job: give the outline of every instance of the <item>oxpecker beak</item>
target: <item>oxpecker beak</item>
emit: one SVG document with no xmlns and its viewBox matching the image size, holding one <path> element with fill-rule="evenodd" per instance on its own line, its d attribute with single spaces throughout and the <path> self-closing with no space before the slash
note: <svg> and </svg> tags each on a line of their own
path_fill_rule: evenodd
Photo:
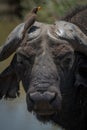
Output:
<svg viewBox="0 0 87 130">
<path fill-rule="evenodd" d="M 38 10 L 38 11 L 42 9 L 41 8 L 39 5 Z"/>
</svg>

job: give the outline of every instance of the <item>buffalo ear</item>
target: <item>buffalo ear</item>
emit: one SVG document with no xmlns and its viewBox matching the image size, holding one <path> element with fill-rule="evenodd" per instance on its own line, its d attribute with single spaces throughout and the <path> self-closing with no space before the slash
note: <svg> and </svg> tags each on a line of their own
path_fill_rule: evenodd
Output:
<svg viewBox="0 0 87 130">
<path fill-rule="evenodd" d="M 0 75 L 0 99 L 5 98 L 16 98 L 19 94 L 19 82 L 17 78 L 17 74 L 16 76 L 15 70 L 13 65 L 14 61 L 14 58 L 12 62 Z"/>
<path fill-rule="evenodd" d="M 82 60 L 81 61 L 78 66 L 75 77 L 76 81 L 75 79 L 75 84 L 77 92 L 76 94 L 77 98 L 82 106 L 82 103 L 84 106 L 86 102 L 87 104 L 87 58 L 86 58 Z"/>
<path fill-rule="evenodd" d="M 79 59 L 78 63 L 79 61 L 78 66 L 75 76 L 76 78 L 76 83 L 75 81 L 76 86 L 83 85 L 85 87 L 87 87 L 87 57 L 86 56 L 84 57 L 80 57 L 80 61 Z"/>
</svg>

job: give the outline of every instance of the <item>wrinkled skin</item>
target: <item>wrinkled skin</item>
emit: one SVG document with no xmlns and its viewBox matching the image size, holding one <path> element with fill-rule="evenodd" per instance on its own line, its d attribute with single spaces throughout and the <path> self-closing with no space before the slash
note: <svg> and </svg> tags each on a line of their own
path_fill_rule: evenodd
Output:
<svg viewBox="0 0 87 130">
<path fill-rule="evenodd" d="M 33 111 L 36 115 L 37 119 L 43 122 L 51 121 L 56 123 L 60 125 L 68 130 L 86 130 L 87 128 L 86 124 L 87 112 L 87 74 L 87 38 L 85 34 L 78 27 L 73 24 L 63 21 L 59 21 L 52 25 L 45 24 L 37 22 L 29 29 L 28 34 L 26 34 L 26 38 L 22 43 L 22 34 L 24 23 L 19 25 L 10 36 L 7 40 L 6 44 L 0 49 L 0 60 L 4 60 L 16 50 L 16 52 L 11 63 L 0 75 L 0 98 L 15 98 L 19 93 L 19 82 L 22 81 L 26 94 L 27 107 L 29 112 Z M 14 43 L 15 47 L 12 44 Z"/>
</svg>

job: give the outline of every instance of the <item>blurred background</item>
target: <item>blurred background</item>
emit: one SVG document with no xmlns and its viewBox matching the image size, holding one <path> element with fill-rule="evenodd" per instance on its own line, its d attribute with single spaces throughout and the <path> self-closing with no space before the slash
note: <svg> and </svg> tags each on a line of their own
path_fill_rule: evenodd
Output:
<svg viewBox="0 0 87 130">
<path fill-rule="evenodd" d="M 40 6 L 42 7 L 41 11 L 38 12 L 38 21 L 42 22 L 51 23 L 67 14 L 70 10 L 78 5 L 83 5 L 87 4 L 87 0 L 0 0 L 0 46 L 4 43 L 9 33 L 13 30 L 15 26 L 24 21 L 24 18 L 27 14 L 33 7 Z M 20 98 L 18 98 L 12 101 L 8 100 L 8 101 L 1 100 L 0 103 L 0 130 L 40 130 L 61 130 L 63 129 L 59 127 L 54 125 L 49 124 L 49 123 L 44 125 L 36 120 L 35 116 L 27 111 L 26 100 L 26 95 L 24 91 L 21 86 L 21 94 Z M 0 72 L 8 65 L 12 58 L 12 56 L 6 60 L 2 62 L 0 62 Z"/>
<path fill-rule="evenodd" d="M 41 6 L 42 8 L 38 13 L 38 20 L 42 22 L 52 23 L 56 19 L 58 19 L 63 16 L 73 8 L 77 6 L 78 5 L 83 5 L 87 4 L 87 0 L 0 0 L 0 34 L 1 38 L 0 39 L 0 43 L 4 42 L 5 39 L 8 34 L 18 23 L 23 22 L 24 18 L 31 9 L 37 6 Z"/>
</svg>

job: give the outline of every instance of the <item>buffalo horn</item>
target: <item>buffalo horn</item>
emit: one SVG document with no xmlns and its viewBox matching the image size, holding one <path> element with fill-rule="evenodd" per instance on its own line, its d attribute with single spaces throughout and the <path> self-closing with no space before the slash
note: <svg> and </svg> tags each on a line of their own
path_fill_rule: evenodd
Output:
<svg viewBox="0 0 87 130">
<path fill-rule="evenodd" d="M 68 43 L 72 45 L 76 52 L 77 51 L 83 53 L 86 55 L 87 55 L 87 36 L 83 33 L 79 27 L 71 23 L 63 21 L 59 21 L 55 23 L 56 27 L 55 32 L 58 38 L 60 38 L 60 39 L 68 41 Z"/>
<path fill-rule="evenodd" d="M 0 61 L 2 61 L 9 57 L 18 47 L 20 45 L 22 38 L 22 33 L 24 26 L 23 22 L 22 24 L 19 25 L 11 32 L 6 41 L 5 44 L 0 47 Z"/>
</svg>

